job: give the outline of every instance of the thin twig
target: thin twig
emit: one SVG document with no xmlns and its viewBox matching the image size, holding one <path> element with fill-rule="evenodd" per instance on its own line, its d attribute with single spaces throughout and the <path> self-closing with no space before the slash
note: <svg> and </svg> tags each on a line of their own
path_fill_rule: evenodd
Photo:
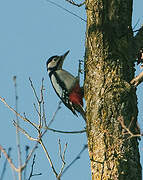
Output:
<svg viewBox="0 0 143 180">
<path fill-rule="evenodd" d="M 36 98 L 38 105 L 39 109 L 38 111 L 35 104 L 34 107 L 35 107 L 37 114 L 38 112 L 39 120 L 39 126 L 41 129 L 41 107 L 42 99 L 39 99 L 38 95 L 37 94 L 34 86 L 32 81 L 30 77 L 29 78 L 30 84 L 32 88 L 34 95 Z M 42 89 L 43 87 L 43 80 L 42 82 Z"/>
<path fill-rule="evenodd" d="M 2 173 L 1 172 L 0 180 L 3 180 L 4 174 L 6 173 L 7 159 L 8 158 L 6 158 L 4 163 Z M 12 149 L 13 148 L 8 148 L 8 154 L 7 152 L 8 157 L 10 157 L 10 153 Z"/>
<path fill-rule="evenodd" d="M 55 6 L 60 8 L 69 13 L 76 17 L 85 22 L 88 22 L 86 20 L 74 13 L 70 11 L 58 4 L 50 0 L 45 0 L 48 2 L 55 5 Z"/>
<path fill-rule="evenodd" d="M 85 130 L 75 131 L 63 131 L 55 129 L 49 128 L 50 127 L 45 127 L 45 129 L 55 132 L 59 133 L 68 134 L 79 134 L 87 132 L 86 131 L 86 128 Z"/>
<path fill-rule="evenodd" d="M 17 150 L 18 156 L 17 154 L 18 158 L 18 164 L 19 168 L 20 168 L 22 164 L 21 153 L 20 137 L 19 130 L 17 126 L 16 127 L 16 136 Z M 17 86 L 16 76 L 13 77 L 15 92 L 15 109 L 17 113 L 18 111 L 18 101 Z M 22 171 L 20 170 L 18 174 L 19 176 L 19 180 L 23 179 L 22 178 Z M 16 115 L 16 123 L 19 127 L 19 120 L 17 114 Z"/>
<path fill-rule="evenodd" d="M 19 115 L 21 114 L 15 111 L 17 110 L 15 110 L 10 106 L 7 104 L 4 98 L 0 97 L 1 102 L 2 102 L 13 112 L 19 117 L 26 122 L 30 123 L 32 126 L 38 130 L 37 125 L 36 124 L 31 122 L 30 120 L 26 118 L 21 115 Z"/>
<path fill-rule="evenodd" d="M 42 78 L 41 91 L 41 96 L 40 99 L 42 103 L 44 98 L 43 97 L 44 84 L 44 78 Z"/>
<path fill-rule="evenodd" d="M 0 145 L 0 150 L 4 155 L 9 163 L 11 167 L 14 171 L 19 172 L 21 171 L 22 172 L 27 165 L 27 164 L 31 157 L 36 148 L 37 148 L 38 142 L 37 142 L 34 147 L 29 154 L 24 164 L 25 165 L 20 166 L 22 167 L 16 168 L 11 159 L 6 152 L 4 148 Z"/>
<path fill-rule="evenodd" d="M 44 99 L 43 98 L 43 93 L 44 87 L 43 82 L 44 84 L 44 78 L 42 78 L 41 90 L 39 91 L 41 92 L 40 95 L 39 108 L 39 115 L 40 113 L 39 120 L 39 126 L 42 127 L 43 126 L 42 117 L 42 107 L 41 106 Z"/>
<path fill-rule="evenodd" d="M 39 142 L 41 145 L 45 153 L 47 158 L 54 173 L 57 178 L 58 174 L 56 171 L 52 161 L 48 152 L 41 138 L 39 141 Z"/>
<path fill-rule="evenodd" d="M 65 0 L 71 4 L 76 6 L 79 7 L 83 6 L 85 4 L 85 0 L 83 3 L 78 4 L 76 3 L 72 0 Z"/>
<path fill-rule="evenodd" d="M 11 167 L 14 171 L 19 172 L 19 168 L 16 168 L 11 159 L 3 147 L 0 145 L 0 151 L 2 152 L 9 163 Z"/>
<path fill-rule="evenodd" d="M 138 24 L 140 20 L 140 19 L 139 17 L 136 23 L 133 28 L 133 31 L 135 29 Z"/>
<path fill-rule="evenodd" d="M 44 113 L 42 114 L 42 123 L 44 124 L 44 126 L 47 126 L 47 124 L 46 124 L 46 117 L 45 117 L 44 95 L 43 95 L 43 91 L 46 89 L 44 88 L 44 78 L 42 78 L 42 86 L 41 87 L 42 112 Z M 42 126 L 43 126 L 43 125 Z"/>
<path fill-rule="evenodd" d="M 135 87 L 136 87 L 141 83 L 143 82 L 143 70 L 139 75 L 132 79 L 130 83 Z"/>
<path fill-rule="evenodd" d="M 143 37 L 142 39 L 143 35 L 143 26 L 140 27 L 140 28 L 133 32 L 137 32 L 133 39 L 133 40 L 131 44 L 131 48 L 135 48 L 132 50 L 134 50 L 133 54 L 133 58 L 136 59 L 137 57 L 137 55 L 140 49 L 142 48 L 143 44 Z"/>
<path fill-rule="evenodd" d="M 25 162 L 23 166 L 23 170 L 27 165 L 34 152 L 38 147 L 39 142 L 36 142 L 34 146 L 27 157 Z"/>
<path fill-rule="evenodd" d="M 25 160 L 27 159 L 29 152 L 29 148 L 30 148 L 27 144 L 25 147 Z M 27 165 L 24 170 L 24 180 L 26 180 L 26 175 Z"/>
<path fill-rule="evenodd" d="M 32 137 L 22 128 L 14 121 L 13 120 L 13 125 L 18 128 L 18 130 L 22 132 L 29 140 L 33 141 L 37 141 L 39 140 Z"/>
<path fill-rule="evenodd" d="M 135 32 L 139 32 L 142 28 L 142 27 L 133 31 L 135 34 Z"/>
<path fill-rule="evenodd" d="M 3 154 L 5 155 L 12 168 L 13 169 L 17 172 L 21 172 L 26 168 L 27 164 L 36 148 L 37 148 L 38 144 L 40 144 L 44 151 L 51 167 L 57 179 L 60 180 L 60 178 L 63 173 L 63 171 L 65 163 L 64 158 L 65 160 L 65 154 L 67 145 L 66 143 L 64 150 L 62 155 L 61 153 L 62 165 L 61 169 L 59 173 L 59 175 L 57 172 L 55 168 L 48 152 L 42 140 L 42 136 L 43 137 L 45 133 L 46 135 L 47 130 L 55 131 L 59 132 L 56 130 L 50 129 L 49 127 L 55 118 L 56 115 L 58 111 L 61 107 L 61 102 L 60 102 L 56 111 L 53 116 L 53 117 L 46 128 L 42 134 L 41 130 L 41 126 L 38 126 L 33 123 L 28 119 L 27 120 L 25 113 L 24 116 L 20 115 L 19 113 L 6 103 L 5 99 L 1 97 L 0 96 L 0 100 L 12 111 L 19 117 L 25 121 L 29 123 L 34 127 L 35 127 L 38 132 L 38 137 L 37 139 L 33 138 L 22 128 L 14 120 L 14 124 L 17 128 L 20 131 L 29 139 L 33 141 L 36 141 L 36 143 L 34 147 L 31 151 L 27 157 L 27 158 L 24 164 L 18 168 L 16 168 L 12 162 L 12 161 L 7 155 L 3 148 L 1 146 L 0 150 L 2 149 Z M 31 85 L 33 89 L 34 94 L 36 97 L 37 101 L 40 107 L 41 105 L 41 103 L 44 102 L 43 97 L 43 80 L 42 82 L 41 93 L 41 97 L 40 101 L 37 95 L 36 91 L 30 78 Z M 39 116 L 42 117 L 41 113 L 43 112 L 40 109 L 39 112 Z M 62 131 L 58 131 L 62 133 L 63 133 Z M 78 132 L 81 133 L 82 133 L 82 131 Z M 71 133 L 72 132 L 68 132 L 66 133 Z M 77 133 L 77 130 L 76 132 L 73 133 Z M 37 175 L 36 173 L 35 175 Z M 64 132 L 65 133 L 67 132 Z"/>
<path fill-rule="evenodd" d="M 40 115 L 40 114 L 37 108 L 35 103 L 33 103 L 34 108 L 38 115 L 39 117 Z"/>
<path fill-rule="evenodd" d="M 42 114 L 41 110 L 41 106 L 42 100 L 41 98 L 39 102 L 38 100 L 39 112 L 39 130 L 42 126 L 42 115 L 40 114 Z"/>
<path fill-rule="evenodd" d="M 30 84 L 32 88 L 34 94 L 38 102 L 39 102 L 39 99 L 35 89 L 33 85 L 33 83 L 30 77 L 29 78 Z"/>
<path fill-rule="evenodd" d="M 43 116 L 42 117 L 44 124 L 45 128 L 47 126 L 45 113 L 45 110 L 44 99 L 42 105 Z"/>
<path fill-rule="evenodd" d="M 26 135 L 28 139 L 35 141 L 37 141 L 33 149 L 29 155 L 28 156 L 25 162 L 25 164 L 20 168 L 24 169 L 26 166 L 30 158 L 37 147 L 39 143 L 40 143 L 43 149 L 46 154 L 46 156 L 54 173 L 57 178 L 58 175 L 55 169 L 49 154 L 41 138 L 42 138 L 47 131 L 46 129 L 43 133 L 44 134 L 39 134 L 39 139 L 35 139 L 30 136 L 26 131 L 19 127 L 22 132 Z M 38 132 L 40 133 L 40 129 Z"/>
<path fill-rule="evenodd" d="M 64 170 L 62 174 L 62 177 L 63 175 L 75 162 L 79 159 L 80 159 L 81 154 L 85 151 L 86 148 L 87 150 L 87 144 L 85 145 L 84 146 L 77 156 L 75 158 Z"/>
<path fill-rule="evenodd" d="M 31 168 L 31 170 L 28 180 L 30 180 L 32 176 L 37 176 L 42 175 L 42 173 L 34 174 L 33 175 L 35 161 L 36 155 L 34 154 L 33 160 Z"/>
<path fill-rule="evenodd" d="M 51 127 L 50 126 L 54 120 L 58 112 L 61 108 L 61 103 L 63 102 L 60 101 L 56 110 L 50 122 L 49 122 L 47 127 Z"/>
<path fill-rule="evenodd" d="M 42 113 L 43 111 L 42 118 L 44 126 L 47 126 L 45 112 L 45 104 L 44 99 L 43 90 L 45 90 L 43 83 L 44 81 L 44 77 L 42 80 L 42 86 L 41 90 L 42 88 L 41 95 L 43 100 L 42 103 Z"/>
<path fill-rule="evenodd" d="M 41 115 L 42 113 L 41 104 L 44 100 L 43 99 L 43 92 L 44 88 L 43 83 L 44 79 L 42 79 L 41 91 L 40 100 L 38 97 L 34 86 L 31 79 L 29 78 L 30 83 L 32 88 L 37 101 L 39 108 L 39 112 L 36 107 L 36 109 L 38 113 L 39 119 L 39 125 L 37 129 L 38 133 L 38 138 L 36 139 L 32 138 L 24 129 L 19 126 L 18 127 L 21 132 L 26 136 L 27 136 L 27 138 L 33 141 L 36 141 L 36 144 L 35 149 L 38 144 L 39 143 L 42 147 L 44 151 L 46 154 L 47 158 L 54 173 L 57 178 L 58 175 L 55 169 L 51 159 L 47 150 L 42 140 L 42 138 L 47 131 L 47 128 L 42 134 L 41 129 L 41 121 L 42 117 L 41 119 L 42 115 Z M 49 124 L 50 125 L 53 121 L 55 117 L 55 116 L 60 108 L 60 102 L 58 108 L 56 111 L 52 119 Z M 28 160 L 29 157 L 30 159 L 31 154 L 30 154 L 27 159 L 23 167 L 23 169 L 26 165 Z M 14 124 L 16 124 L 15 121 Z"/>
<path fill-rule="evenodd" d="M 62 166 L 57 178 L 57 179 L 61 179 L 59 178 L 61 177 L 66 163 L 65 162 L 65 153 L 67 148 L 67 144 L 66 142 L 65 147 L 63 152 L 62 154 L 61 147 L 60 138 L 59 140 L 59 155 L 62 161 Z"/>
<path fill-rule="evenodd" d="M 122 133 L 125 134 L 131 135 L 127 138 L 139 137 L 143 136 L 143 134 L 133 134 L 130 130 L 129 128 L 131 126 L 129 123 L 129 127 L 128 127 L 126 127 L 125 123 L 124 125 L 124 121 L 123 117 L 119 117 L 118 119 L 122 127 L 126 132 Z"/>
</svg>

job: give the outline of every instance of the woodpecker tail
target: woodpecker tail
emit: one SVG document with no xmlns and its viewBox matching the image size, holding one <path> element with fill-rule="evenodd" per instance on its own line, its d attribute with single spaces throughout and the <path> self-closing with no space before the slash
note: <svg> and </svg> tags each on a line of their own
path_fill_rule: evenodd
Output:
<svg viewBox="0 0 143 180">
<path fill-rule="evenodd" d="M 86 122 L 85 109 L 84 111 L 83 106 L 80 111 L 80 113 L 85 121 Z"/>
<path fill-rule="evenodd" d="M 74 104 L 76 111 L 80 113 L 80 114 L 83 118 L 85 121 L 86 122 L 85 110 L 83 108 L 80 104 L 76 105 Z"/>
</svg>

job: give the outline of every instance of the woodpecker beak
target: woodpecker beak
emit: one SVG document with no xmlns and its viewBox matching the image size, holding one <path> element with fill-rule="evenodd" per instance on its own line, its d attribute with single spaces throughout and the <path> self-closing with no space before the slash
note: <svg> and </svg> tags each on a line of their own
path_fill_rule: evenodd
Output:
<svg viewBox="0 0 143 180">
<path fill-rule="evenodd" d="M 61 56 L 61 60 L 63 64 L 64 59 L 65 59 L 69 52 L 69 49 L 66 53 Z"/>
<path fill-rule="evenodd" d="M 69 52 L 69 50 L 63 55 L 62 56 L 65 60 L 66 55 L 67 56 Z"/>
<path fill-rule="evenodd" d="M 65 59 L 69 52 L 69 49 L 66 53 L 61 56 L 60 57 L 60 62 L 59 66 L 62 68 L 63 63 Z"/>
</svg>

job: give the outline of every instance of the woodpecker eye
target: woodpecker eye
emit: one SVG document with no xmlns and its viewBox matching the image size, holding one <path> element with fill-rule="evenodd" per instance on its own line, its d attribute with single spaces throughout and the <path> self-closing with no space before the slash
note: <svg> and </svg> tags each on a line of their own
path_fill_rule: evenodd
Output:
<svg viewBox="0 0 143 180">
<path fill-rule="evenodd" d="M 53 61 L 56 62 L 57 60 L 57 58 L 54 58 Z"/>
</svg>

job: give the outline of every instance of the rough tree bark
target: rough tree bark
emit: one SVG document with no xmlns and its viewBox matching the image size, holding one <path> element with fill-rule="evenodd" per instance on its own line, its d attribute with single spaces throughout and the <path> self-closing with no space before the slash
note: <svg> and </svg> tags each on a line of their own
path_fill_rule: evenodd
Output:
<svg viewBox="0 0 143 180">
<path fill-rule="evenodd" d="M 137 138 L 130 138 L 121 125 L 120 120 L 123 120 L 126 126 L 130 125 L 130 129 L 133 133 L 137 133 L 138 130 L 137 125 L 137 117 L 138 113 L 137 104 L 136 89 L 131 86 L 130 82 L 134 77 L 134 63 L 136 58 L 136 54 L 142 43 L 138 37 L 139 33 L 143 35 L 142 29 L 135 38 L 133 37 L 132 22 L 132 7 L 133 3 L 132 0 L 86 0 L 87 23 L 86 40 L 85 67 L 85 83 L 84 87 L 85 91 L 86 107 L 88 146 L 91 163 L 92 180 L 110 179 L 113 180 L 141 180 L 141 169 Z"/>
</svg>

